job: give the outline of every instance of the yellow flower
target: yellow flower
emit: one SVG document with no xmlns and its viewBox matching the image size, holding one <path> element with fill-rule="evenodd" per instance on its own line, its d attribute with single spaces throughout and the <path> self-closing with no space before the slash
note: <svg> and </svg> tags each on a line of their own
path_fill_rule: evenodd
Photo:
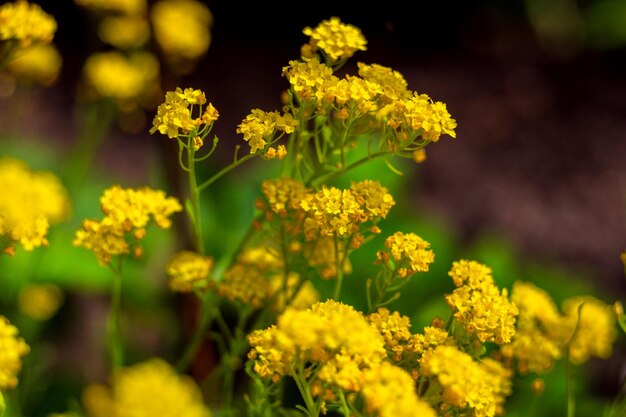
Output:
<svg viewBox="0 0 626 417">
<path fill-rule="evenodd" d="M 567 330 L 568 338 L 569 358 L 571 362 L 578 365 L 587 362 L 591 356 L 606 359 L 611 356 L 614 342 L 617 336 L 615 316 L 610 306 L 591 296 L 567 298 L 563 303 L 563 312 L 565 316 L 562 324 Z"/>
<path fill-rule="evenodd" d="M 500 401 L 496 394 L 502 391 L 500 379 L 482 367 L 480 363 L 474 361 L 471 356 L 452 346 L 438 346 L 435 350 L 425 355 L 422 366 L 422 372 L 425 377 L 435 376 L 442 388 L 442 397 L 444 402 L 460 408 L 469 407 L 473 409 L 473 416 L 480 417 L 491 417 L 495 415 L 497 405 Z"/>
<path fill-rule="evenodd" d="M 505 358 L 516 358 L 519 371 L 524 374 L 529 372 L 542 373 L 549 371 L 557 359 L 561 358 L 565 341 L 562 335 L 562 318 L 554 301 L 545 291 L 528 282 L 516 281 L 513 286 L 511 300 L 518 306 L 519 312 L 516 325 L 516 332 L 510 344 L 501 345 L 501 353 Z"/>
<path fill-rule="evenodd" d="M 62 63 L 62 59 L 60 54 L 56 48 L 51 44 L 35 44 L 26 48 L 22 51 L 14 58 L 8 62 L 6 67 L 8 71 L 14 75 L 18 80 L 26 82 L 36 82 L 42 85 L 47 86 L 54 84 L 58 77 Z"/>
<path fill-rule="evenodd" d="M 116 184 L 105 191 L 100 199 L 101 206 L 104 216 L 101 220 L 85 220 L 76 234 L 73 244 L 77 246 L 82 246 L 91 251 L 96 255 L 100 264 L 105 265 L 109 263 L 112 256 L 130 253 L 130 246 L 126 239 L 131 235 L 137 243 L 146 236 L 145 229 L 152 220 L 159 228 L 168 229 L 171 224 L 170 216 L 176 212 L 182 211 L 182 207 L 176 198 L 166 196 L 164 192 L 146 187 L 134 189 L 130 188 L 125 189 Z"/>
<path fill-rule="evenodd" d="M 168 262 L 166 266 L 166 271 L 169 278 L 169 286 L 172 291 L 179 292 L 191 292 L 194 287 L 200 286 L 205 287 L 208 283 L 209 275 L 213 266 L 213 259 L 190 251 L 182 251 L 173 255 Z"/>
<path fill-rule="evenodd" d="M 379 181 L 369 180 L 365 180 L 358 182 L 352 182 L 350 188 L 358 203 L 362 206 L 370 221 L 374 221 L 386 217 L 391 208 L 396 204 L 391 194 L 389 193 L 387 188 L 382 186 Z"/>
<path fill-rule="evenodd" d="M 109 16 L 101 21 L 98 31 L 98 35 L 102 41 L 120 49 L 131 49 L 140 47 L 146 43 L 150 36 L 150 28 L 148 23 L 145 18 L 137 15 L 123 15 L 121 16 Z"/>
<path fill-rule="evenodd" d="M 396 262 L 395 268 L 401 278 L 407 277 L 417 272 L 425 272 L 429 270 L 429 266 L 434 260 L 434 255 L 433 251 L 429 249 L 430 244 L 414 233 L 409 233 L 397 232 L 385 239 L 385 246 L 388 251 L 379 251 L 377 254 L 378 262 L 385 263 L 391 258 Z"/>
<path fill-rule="evenodd" d="M 310 37 L 309 44 L 313 51 L 320 49 L 333 61 L 350 58 L 357 50 L 365 51 L 367 42 L 361 32 L 357 27 L 347 24 L 342 23 L 338 17 L 333 17 L 328 20 L 324 20 L 315 28 L 306 27 L 303 31 L 304 34 Z"/>
<path fill-rule="evenodd" d="M 446 104 L 439 102 L 433 102 L 431 98 L 427 95 L 414 92 L 410 98 L 397 100 L 394 104 L 394 109 L 390 118 L 387 124 L 393 128 L 403 127 L 416 134 L 420 134 L 423 138 L 434 142 L 438 141 L 442 134 L 446 134 L 454 138 L 456 137 L 456 122 L 451 116 L 447 109 Z"/>
<path fill-rule="evenodd" d="M 265 180 L 261 182 L 261 189 L 270 210 L 281 217 L 285 217 L 298 211 L 302 212 L 300 203 L 308 193 L 308 191 L 304 184 L 290 177 L 281 177 L 281 178 Z"/>
<path fill-rule="evenodd" d="M 162 0 L 156 2 L 151 8 L 151 17 L 156 41 L 168 59 L 176 68 L 185 72 L 186 68 L 177 66 L 183 61 L 196 60 L 208 51 L 211 41 L 211 35 L 210 31 L 213 21 L 213 17 L 207 6 L 196 0 Z"/>
<path fill-rule="evenodd" d="M 18 336 L 18 329 L 10 323 L 5 317 L 0 315 L 0 391 L 10 389 L 16 386 L 18 382 L 17 375 L 21 369 L 22 363 L 21 358 L 29 352 L 29 347 L 22 338 Z"/>
<path fill-rule="evenodd" d="M 346 390 L 357 391 L 361 388 L 363 370 L 379 364 L 386 356 L 383 338 L 374 327 L 369 324 L 363 315 L 352 307 L 333 300 L 313 304 L 310 309 L 304 310 L 288 309 L 279 316 L 277 324 L 266 329 L 255 331 L 248 337 L 251 347 L 248 357 L 254 361 L 254 371 L 262 377 L 272 377 L 276 382 L 282 375 L 293 375 L 298 363 L 320 363 L 320 368 L 317 377 L 322 381 Z"/>
<path fill-rule="evenodd" d="M 453 263 L 453 267 L 449 273 L 458 287 L 450 294 L 446 295 L 446 300 L 453 312 L 456 320 L 463 325 L 467 333 L 476 335 L 480 342 L 490 341 L 499 344 L 509 343 L 515 332 L 515 319 L 519 312 L 517 306 L 508 299 L 508 291 L 504 288 L 501 292 L 494 282 L 489 268 L 474 261 L 461 260 Z"/>
<path fill-rule="evenodd" d="M 341 79 L 327 89 L 325 97 L 335 102 L 339 108 L 349 109 L 356 108 L 358 114 L 362 115 L 370 112 L 374 112 L 378 110 L 378 105 L 376 100 L 382 93 L 382 89 L 379 84 L 365 80 L 361 78 L 347 75 L 344 79 Z"/>
<path fill-rule="evenodd" d="M 158 61 L 152 54 L 145 52 L 138 53 L 128 57 L 117 51 L 94 53 L 88 58 L 83 71 L 86 82 L 91 86 L 99 97 L 110 98 L 125 101 L 136 101 L 147 91 L 155 85 L 159 75 L 159 66 Z"/>
<path fill-rule="evenodd" d="M 202 123 L 212 123 L 219 115 L 210 102 L 206 111 L 199 121 L 192 118 L 192 106 L 206 104 L 206 97 L 203 91 L 190 88 L 182 89 L 178 86 L 174 91 L 170 91 L 165 94 L 165 102 L 159 105 L 156 115 L 153 120 L 153 126 L 150 130 L 151 135 L 157 131 L 163 135 L 167 135 L 170 139 L 177 138 L 179 134 L 188 134 Z"/>
<path fill-rule="evenodd" d="M 30 284 L 21 289 L 18 300 L 20 310 L 25 314 L 35 320 L 43 321 L 52 318 L 63 303 L 63 292 L 59 287 L 53 284 Z"/>
<path fill-rule="evenodd" d="M 358 74 L 365 80 L 378 84 L 382 93 L 384 103 L 391 103 L 398 99 L 410 97 L 410 93 L 408 89 L 408 85 L 402 74 L 388 67 L 376 64 L 372 64 L 370 65 L 359 62 L 358 64 Z"/>
<path fill-rule="evenodd" d="M 57 28 L 57 24 L 54 18 L 50 15 L 44 12 L 39 5 L 29 3 L 26 1 L 22 0 L 14 3 L 6 3 L 0 7 L 0 41 L 15 40 L 19 42 L 20 47 L 27 47 L 35 42 L 50 43 L 53 38 Z"/>
<path fill-rule="evenodd" d="M 271 278 L 273 274 L 282 274 L 283 266 L 283 262 L 281 256 L 271 248 L 258 247 L 244 250 L 239 256 L 236 262 L 225 271 L 221 280 L 218 285 L 218 293 L 223 297 L 259 308 L 272 295 Z"/>
<path fill-rule="evenodd" d="M 323 186 L 321 190 L 301 202 L 301 207 L 311 214 L 316 227 L 318 227 L 322 236 L 336 236 L 351 235 L 358 231 L 358 225 L 368 218 L 364 216 L 364 211 L 354 195 L 349 189 L 341 190 L 335 187 L 331 187 Z"/>
<path fill-rule="evenodd" d="M 237 128 L 237 133 L 243 134 L 244 141 L 247 141 L 251 149 L 249 153 L 254 153 L 265 148 L 267 141 L 273 139 L 275 132 L 280 131 L 287 133 L 292 133 L 298 124 L 291 114 L 286 113 L 281 116 L 279 112 L 265 112 L 259 109 L 253 109 L 249 115 L 245 118 Z"/>
<path fill-rule="evenodd" d="M 208 408 L 204 405 L 202 393 L 191 377 L 184 375 L 178 375 L 174 369 L 166 362 L 156 358 L 119 370 L 113 377 L 110 388 L 102 385 L 89 385 L 83 393 L 83 403 L 89 417 L 176 417 L 180 416 L 193 417 L 210 417 L 211 413 Z"/>
<path fill-rule="evenodd" d="M 80 6 L 110 12 L 115 12 L 126 15 L 138 15 L 144 13 L 147 8 L 147 4 L 146 0 L 74 0 L 75 3 Z"/>
<path fill-rule="evenodd" d="M 20 243 L 25 250 L 30 251 L 39 246 L 48 244 L 46 236 L 50 224 L 60 223 L 70 215 L 71 206 L 67 192 L 58 178 L 53 173 L 44 171 L 32 171 L 25 162 L 11 158 L 0 158 L 0 187 L 4 198 L 0 198 L 0 237 L 8 238 L 8 244 L 10 248 L 16 243 Z"/>
<path fill-rule="evenodd" d="M 361 393 L 364 400 L 366 414 L 382 417 L 410 417 L 414 416 L 425 417 L 436 417 L 437 414 L 428 403 L 417 396 L 414 381 L 411 375 L 401 368 L 383 361 L 380 365 L 364 370 Z"/>
<path fill-rule="evenodd" d="M 315 57 L 304 62 L 298 61 L 290 61 L 288 66 L 283 68 L 282 75 L 287 78 L 291 86 L 291 89 L 300 102 L 305 102 L 309 101 L 317 104 L 318 108 L 330 103 L 331 99 L 328 95 L 328 90 L 340 80 L 333 75 L 333 69 L 322 63 Z"/>
<path fill-rule="evenodd" d="M 396 312 L 390 313 L 388 309 L 384 308 L 379 308 L 376 312 L 367 316 L 368 321 L 376 327 L 385 340 L 385 345 L 389 357 L 396 361 L 401 361 L 403 352 L 406 348 L 407 343 L 411 337 L 410 329 L 411 325 L 410 320 L 407 316 L 403 316 Z"/>
</svg>

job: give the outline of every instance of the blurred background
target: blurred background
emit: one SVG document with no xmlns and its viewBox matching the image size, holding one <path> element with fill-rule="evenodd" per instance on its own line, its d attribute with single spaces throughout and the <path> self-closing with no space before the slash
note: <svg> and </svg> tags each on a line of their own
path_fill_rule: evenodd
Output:
<svg viewBox="0 0 626 417">
<path fill-rule="evenodd" d="M 232 158 L 234 146 L 242 141 L 235 128 L 253 107 L 271 111 L 281 107 L 280 93 L 288 86 L 280 70 L 299 55 L 300 46 L 307 41 L 301 30 L 334 16 L 361 29 L 368 42 L 368 51 L 357 53 L 344 69 L 353 71 L 358 61 L 391 67 L 403 74 L 410 88 L 445 103 L 458 124 L 457 139 L 444 138 L 429 148 L 425 163 L 403 165 L 404 177 L 380 172 L 404 196 L 397 216 L 413 216 L 413 224 L 432 244 L 441 262 L 434 272 L 444 276 L 452 259 L 471 256 L 492 266 L 497 280 L 503 287 L 517 279 L 531 280 L 548 289 L 557 299 L 586 292 L 609 302 L 626 300 L 626 281 L 620 253 L 626 250 L 626 2 L 621 0 L 389 1 L 377 3 L 320 1 L 313 3 L 205 1 L 212 14 L 210 46 L 189 71 L 162 71 L 163 91 L 179 86 L 202 89 L 221 114 L 213 130 L 222 141 L 208 171 L 214 171 Z M 60 25 L 54 39 L 63 61 L 58 79 L 49 87 L 24 86 L 6 81 L 0 82 L 0 153 L 26 157 L 42 168 L 55 169 L 53 158 L 36 157 L 40 152 L 64 157 L 80 135 L 85 113 L 80 101 L 84 64 L 90 54 L 110 48 L 98 40 L 93 14 L 70 0 L 37 1 Z M 173 143 L 148 133 L 154 113 L 146 112 L 101 128 L 105 137 L 90 165 L 90 176 L 106 183 L 118 181 L 128 186 L 170 180 L 177 163 Z M 623 336 L 612 359 L 590 364 L 589 391 L 603 402 L 615 397 L 626 372 Z M 260 181 L 264 167 L 255 163 L 245 166 L 241 175 L 221 183 L 213 196 L 216 200 L 237 185 L 245 217 L 257 191 L 246 180 Z M 597 402 L 590 401 L 580 415 L 596 416 Z M 98 188 L 84 207 L 97 206 Z M 155 166 L 173 168 L 164 174 L 155 174 Z M 405 303 L 416 303 L 427 298 L 427 292 Z M 240 226 L 235 219 L 225 219 L 226 225 Z M 425 321 L 430 310 L 413 318 Z M 94 300 L 75 299 L 76 303 L 89 303 Z M 177 30 L 186 31 L 182 19 Z M 219 214 L 219 201 L 213 208 Z"/>
</svg>

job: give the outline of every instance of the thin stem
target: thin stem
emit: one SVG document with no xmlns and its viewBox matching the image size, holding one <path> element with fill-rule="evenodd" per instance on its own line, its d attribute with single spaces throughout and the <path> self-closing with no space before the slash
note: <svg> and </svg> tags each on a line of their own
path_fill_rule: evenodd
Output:
<svg viewBox="0 0 626 417">
<path fill-rule="evenodd" d="M 121 270 L 122 258 L 119 258 L 119 263 L 117 268 L 110 265 L 113 272 L 113 284 L 111 290 L 111 300 L 107 326 L 108 342 L 110 361 L 114 373 L 123 366 L 123 345 L 121 337 L 121 330 L 120 321 L 121 307 L 122 277 Z"/>
<path fill-rule="evenodd" d="M 177 372 L 182 372 L 187 369 L 187 368 L 193 359 L 200 345 L 204 339 L 207 330 L 210 326 L 213 320 L 213 292 L 210 290 L 202 301 L 202 308 L 200 321 L 190 341 L 176 366 Z"/>
<path fill-rule="evenodd" d="M 338 301 L 340 296 L 343 278 L 343 272 L 342 263 L 340 260 L 340 255 L 338 238 L 335 233 L 334 239 L 335 261 L 335 266 L 337 275 L 337 279 L 334 292 L 334 299 Z"/>
<path fill-rule="evenodd" d="M 189 136 L 187 146 L 188 166 L 189 191 L 193 214 L 193 219 L 194 233 L 196 248 L 199 254 L 204 254 L 204 244 L 202 236 L 202 226 L 200 204 L 199 189 L 197 185 L 195 163 L 195 150 L 192 145 L 191 141 L 194 140 Z"/>
<path fill-rule="evenodd" d="M 202 192 L 205 189 L 217 180 L 238 166 L 257 155 L 256 153 L 252 154 L 249 154 L 243 157 L 238 159 L 218 172 L 198 186 L 197 189 L 198 193 Z"/>
<path fill-rule="evenodd" d="M 390 152 L 384 151 L 380 151 L 362 158 L 340 169 L 321 176 L 313 176 L 308 180 L 306 185 L 313 185 L 322 183 L 326 183 L 359 166 L 369 161 L 379 158 L 388 154 Z"/>
</svg>

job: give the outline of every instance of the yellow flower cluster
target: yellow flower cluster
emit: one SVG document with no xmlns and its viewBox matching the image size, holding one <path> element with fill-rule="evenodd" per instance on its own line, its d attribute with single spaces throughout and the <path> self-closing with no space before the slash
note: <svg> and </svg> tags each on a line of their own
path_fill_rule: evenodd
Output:
<svg viewBox="0 0 626 417">
<path fill-rule="evenodd" d="M 251 149 L 249 153 L 254 153 L 258 150 L 264 150 L 267 143 L 273 143 L 276 139 L 273 138 L 277 132 L 281 132 L 289 134 L 293 133 L 298 123 L 289 112 L 282 115 L 278 112 L 265 112 L 259 109 L 253 109 L 249 115 L 243 120 L 237 129 L 237 133 L 243 134 L 244 141 L 247 141 Z"/>
<path fill-rule="evenodd" d="M 323 107 L 331 101 L 327 96 L 327 91 L 340 80 L 333 74 L 333 69 L 322 63 L 315 57 L 304 62 L 294 60 L 289 62 L 289 65 L 283 68 L 282 75 L 289 81 L 292 91 L 299 100 L 304 103 L 309 102 L 316 103 L 319 109 Z"/>
<path fill-rule="evenodd" d="M 117 51 L 93 53 L 87 60 L 83 69 L 86 82 L 91 86 L 98 97 L 110 98 L 131 104 L 139 100 L 153 88 L 159 76 L 159 63 L 155 56 L 147 52 L 136 53 L 129 57 Z"/>
<path fill-rule="evenodd" d="M 498 405 L 502 404 L 505 396 L 510 394 L 510 384 L 509 380 L 512 375 L 497 362 L 490 360 L 486 364 L 474 361 L 471 356 L 452 346 L 439 346 L 432 351 L 426 354 L 423 360 L 422 371 L 424 376 L 436 376 L 442 390 L 442 398 L 446 403 L 461 408 L 470 407 L 473 411 L 473 416 L 480 417 L 491 417 L 495 415 Z"/>
<path fill-rule="evenodd" d="M 20 47 L 27 47 L 36 42 L 48 43 L 52 41 L 57 28 L 57 24 L 54 18 L 50 15 L 44 12 L 39 5 L 30 3 L 24 0 L 20 0 L 13 3 L 6 3 L 0 7 L 0 41 L 14 40 L 19 42 Z"/>
<path fill-rule="evenodd" d="M 26 83 L 36 82 L 45 86 L 50 86 L 57 80 L 62 63 L 62 58 L 56 47 L 51 44 L 47 44 L 37 43 L 25 48 L 15 57 L 7 63 L 6 68 L 19 81 Z"/>
<path fill-rule="evenodd" d="M 383 187 L 379 181 L 373 180 L 363 180 L 363 181 L 351 183 L 350 190 L 354 196 L 358 204 L 363 207 L 364 213 L 368 218 L 368 220 L 373 221 L 386 218 L 391 208 L 395 205 L 395 201 L 387 188 Z"/>
<path fill-rule="evenodd" d="M 105 17 L 101 22 L 98 29 L 98 35 L 102 41 L 111 45 L 119 49 L 125 50 L 142 47 L 150 38 L 150 29 L 148 21 L 142 16 L 138 15 L 115 15 L 113 16 Z"/>
<path fill-rule="evenodd" d="M 237 261 L 226 270 L 223 274 L 222 280 L 218 283 L 218 293 L 225 298 L 238 301 L 252 306 L 258 309 L 272 294 L 272 289 L 270 284 L 271 276 L 282 273 L 283 263 L 281 256 L 271 248 L 256 247 L 246 249 L 238 256 Z"/>
<path fill-rule="evenodd" d="M 427 402 L 417 396 L 413 379 L 406 371 L 399 367 L 383 361 L 379 366 L 368 369 L 363 372 L 363 380 L 361 394 L 364 400 L 366 413 L 380 417 L 436 417 L 436 413 Z"/>
<path fill-rule="evenodd" d="M 564 315 L 564 327 L 569 329 L 567 343 L 570 361 L 575 364 L 581 364 L 586 362 L 592 357 L 606 359 L 611 356 L 613 344 L 617 336 L 615 325 L 615 315 L 609 306 L 603 302 L 591 296 L 582 296 L 566 299 L 563 303 L 562 307 Z"/>
<path fill-rule="evenodd" d="M 350 58 L 357 50 L 365 51 L 367 42 L 359 28 L 342 22 L 338 17 L 333 17 L 328 20 L 324 20 L 315 28 L 306 27 L 303 31 L 304 34 L 310 37 L 309 43 L 303 48 L 310 53 L 306 55 L 314 53 L 320 50 L 333 62 Z"/>
<path fill-rule="evenodd" d="M 304 221 L 308 240 L 315 238 L 318 234 L 322 236 L 338 236 L 351 235 L 357 232 L 361 223 L 368 219 L 364 212 L 364 208 L 360 205 L 355 196 L 350 189 L 341 189 L 334 187 L 323 186 L 320 191 L 309 196 L 301 202 L 301 207 L 311 215 Z"/>
<path fill-rule="evenodd" d="M 515 319 L 519 312 L 517 306 L 508 299 L 508 293 L 506 289 L 500 291 L 494 282 L 490 268 L 475 261 L 461 260 L 454 262 L 449 274 L 457 287 L 451 294 L 446 295 L 446 300 L 453 312 L 456 320 L 463 325 L 467 333 L 475 335 L 481 342 L 494 342 L 498 344 L 504 344 L 510 342 L 515 332 Z"/>
<path fill-rule="evenodd" d="M 383 337 L 388 356 L 397 362 L 401 360 L 406 347 L 407 343 L 412 336 L 410 330 L 411 325 L 410 320 L 407 316 L 402 315 L 395 310 L 392 314 L 387 308 L 379 308 L 376 312 L 367 316 L 368 321 L 375 326 Z"/>
<path fill-rule="evenodd" d="M 5 317 L 0 315 L 0 391 L 10 389 L 16 386 L 18 382 L 17 375 L 21 369 L 22 365 L 21 358 L 29 352 L 29 347 L 22 338 L 18 336 L 18 329 L 10 323 Z"/>
<path fill-rule="evenodd" d="M 155 39 L 169 62 L 173 65 L 173 69 L 183 72 L 189 71 L 188 61 L 196 60 L 208 50 L 211 40 L 210 28 L 213 22 L 213 17 L 209 9 L 201 2 L 193 0 L 162 0 L 155 3 L 150 10 Z M 184 22 L 184 30 L 181 30 L 181 22 Z"/>
<path fill-rule="evenodd" d="M 400 278 L 405 278 L 417 272 L 425 272 L 429 270 L 429 266 L 434 260 L 434 255 L 433 251 L 429 249 L 430 244 L 420 237 L 413 233 L 407 233 L 397 232 L 385 239 L 385 246 L 388 250 L 382 250 L 377 252 L 378 263 L 387 264 L 392 258 L 395 263 L 394 270 Z"/>
<path fill-rule="evenodd" d="M 169 277 L 169 288 L 175 292 L 191 292 L 195 288 L 205 288 L 209 283 L 208 279 L 214 263 L 213 259 L 191 251 L 182 251 L 173 255 L 168 262 L 166 266 L 166 272 Z"/>
<path fill-rule="evenodd" d="M 511 297 L 512 301 L 518 306 L 519 312 L 516 325 L 516 333 L 511 343 L 501 346 L 501 352 L 505 358 L 515 358 L 520 372 L 524 374 L 529 372 L 544 373 L 551 369 L 555 361 L 562 356 L 562 349 L 563 339 L 560 335 L 561 317 L 556 305 L 547 293 L 529 282 L 517 281 L 513 286 Z"/>
<path fill-rule="evenodd" d="M 552 299 L 545 291 L 528 282 L 518 281 L 513 286 L 512 299 L 519 307 L 519 315 L 516 334 L 511 343 L 501 347 L 501 354 L 508 359 L 515 359 L 520 373 L 544 373 L 552 369 L 554 362 L 567 354 L 570 361 L 579 365 L 588 361 L 590 357 L 607 358 L 612 354 L 612 346 L 617 336 L 614 313 L 608 305 L 591 296 L 569 298 L 564 300 L 561 313 Z"/>
<path fill-rule="evenodd" d="M 113 377 L 111 387 L 100 385 L 89 385 L 83 393 L 83 401 L 88 417 L 152 417 L 156 416 L 167 417 L 177 417 L 183 415 L 187 417 L 210 417 L 212 412 L 204 405 L 202 393 L 191 377 L 177 374 L 173 368 L 165 361 L 156 358 L 119 370 Z"/>
<path fill-rule="evenodd" d="M 165 102 L 158 106 L 156 117 L 154 117 L 153 126 L 150 130 L 151 135 L 157 131 L 171 139 L 177 138 L 180 134 L 187 135 L 203 124 L 210 126 L 218 119 L 219 114 L 213 105 L 210 102 L 202 113 L 202 106 L 207 103 L 205 94 L 200 90 L 189 88 L 182 89 L 178 87 L 173 91 L 167 92 L 165 96 Z M 197 118 L 193 118 L 193 107 L 197 105 L 200 110 L 201 115 Z"/>
<path fill-rule="evenodd" d="M 434 142 L 438 141 L 442 134 L 446 134 L 454 138 L 456 137 L 455 129 L 458 125 L 448 112 L 446 104 L 441 102 L 433 102 L 431 98 L 427 95 L 414 92 L 410 98 L 397 100 L 393 111 L 390 115 L 387 125 L 397 130 L 400 138 L 404 136 L 408 138 L 412 137 L 416 132 L 420 133 L 423 138 Z"/>
<path fill-rule="evenodd" d="M 351 115 L 355 119 L 364 118 L 368 124 L 387 128 L 393 134 L 388 139 L 388 149 L 393 152 L 406 148 L 414 152 L 424 146 L 426 142 L 415 145 L 415 140 L 420 136 L 426 141 L 437 141 L 443 133 L 455 138 L 456 122 L 449 113 L 444 103 L 433 101 L 428 95 L 410 91 L 402 74 L 390 68 L 375 64 L 358 63 L 359 76 L 347 75 L 341 79 L 333 75 L 332 68 L 322 63 L 315 57 L 304 62 L 290 61 L 288 66 L 283 68 L 283 74 L 289 81 L 292 94 L 305 109 L 310 105 L 314 106 L 319 114 L 326 114 L 331 111 L 335 111 L 338 118 L 346 118 Z"/>
<path fill-rule="evenodd" d="M 182 211 L 182 207 L 176 198 L 166 196 L 164 192 L 146 187 L 137 189 L 125 188 L 115 185 L 104 191 L 100 199 L 101 206 L 104 216 L 101 220 L 85 220 L 75 236 L 74 245 L 83 247 L 95 253 L 101 265 L 107 265 L 111 260 L 112 256 L 130 253 L 130 246 L 127 240 L 127 235 L 132 235 L 136 243 L 145 237 L 147 227 L 151 220 L 159 227 L 163 229 L 169 228 L 171 224 L 170 216 L 176 212 Z M 141 255 L 141 250 L 136 246 L 134 255 Z"/>
<path fill-rule="evenodd" d="M 301 182 L 289 177 L 281 177 L 281 178 L 265 180 L 261 182 L 261 190 L 267 202 L 267 206 L 270 212 L 283 218 L 292 217 L 297 213 L 301 212 L 300 202 L 305 199 L 308 193 L 308 189 Z M 266 204 L 261 201 L 256 206 L 263 208 Z"/>
<path fill-rule="evenodd" d="M 26 250 L 30 251 L 39 246 L 49 244 L 46 237 L 50 224 L 58 223 L 66 219 L 70 214 L 71 206 L 67 192 L 56 175 L 50 172 L 42 171 L 32 171 L 28 165 L 23 161 L 11 158 L 1 158 L 0 163 L 0 188 L 4 196 L 0 200 L 0 241 L 4 245 L 0 249 L 12 253 L 17 242 Z"/>
<path fill-rule="evenodd" d="M 251 347 L 248 357 L 254 361 L 254 371 L 262 377 L 271 377 L 276 381 L 284 375 L 295 376 L 299 366 L 319 365 L 317 376 L 319 380 L 345 390 L 357 391 L 362 387 L 363 370 L 378 364 L 386 357 L 383 338 L 373 326 L 369 324 L 363 315 L 352 307 L 333 300 L 315 303 L 310 309 L 304 310 L 287 309 L 277 320 L 277 324 L 263 330 L 255 331 L 248 336 Z"/>
</svg>

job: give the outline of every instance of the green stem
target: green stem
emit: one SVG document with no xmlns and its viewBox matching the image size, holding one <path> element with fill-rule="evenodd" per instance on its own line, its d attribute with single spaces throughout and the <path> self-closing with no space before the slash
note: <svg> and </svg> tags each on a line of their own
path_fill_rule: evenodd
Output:
<svg viewBox="0 0 626 417">
<path fill-rule="evenodd" d="M 238 166 L 257 155 L 256 153 L 252 154 L 249 154 L 236 160 L 235 161 L 218 172 L 198 186 L 197 188 L 198 194 L 209 186 L 214 182 Z"/>
<path fill-rule="evenodd" d="M 200 322 L 195 331 L 190 342 L 181 357 L 176 366 L 177 372 L 182 372 L 187 369 L 187 368 L 196 354 L 198 349 L 204 338 L 207 330 L 210 326 L 214 318 L 213 311 L 213 292 L 209 291 L 206 296 L 202 301 L 202 308 Z"/>
<path fill-rule="evenodd" d="M 335 259 L 335 266 L 337 275 L 337 279 L 334 291 L 334 300 L 339 300 L 340 295 L 342 286 L 343 276 L 343 266 L 340 260 L 339 245 L 338 238 L 335 233 L 334 239 Z"/>
<path fill-rule="evenodd" d="M 202 236 L 202 226 L 200 205 L 199 188 L 197 185 L 195 163 L 195 150 L 192 143 L 193 139 L 189 136 L 187 146 L 188 165 L 187 163 L 188 171 L 189 187 L 190 199 L 193 211 L 193 221 L 196 249 L 200 255 L 204 255 L 204 244 Z"/>
<path fill-rule="evenodd" d="M 109 130 L 109 128 L 115 116 L 115 104 L 107 100 L 101 100 L 88 106 L 86 113 L 83 119 L 84 123 L 73 149 L 71 151 L 66 166 L 69 170 L 66 174 L 70 187 L 78 185 L 80 181 L 84 178 L 94 157 L 104 140 Z"/>
<path fill-rule="evenodd" d="M 338 170 L 319 176 L 313 176 L 307 181 L 306 185 L 314 185 L 322 183 L 327 183 L 347 172 L 369 161 L 374 160 L 386 155 L 390 152 L 384 151 L 380 151 L 367 156 L 360 159 Z"/>
<path fill-rule="evenodd" d="M 111 290 L 111 303 L 108 318 L 108 343 L 111 366 L 114 373 L 123 366 L 123 346 L 121 334 L 120 317 L 121 311 L 122 278 L 121 269 L 122 259 L 121 257 L 117 268 L 111 266 L 113 273 L 113 284 Z"/>
<path fill-rule="evenodd" d="M 305 403 L 308 414 L 311 417 L 318 417 L 319 411 L 315 403 L 312 398 L 308 383 L 304 377 L 304 372 L 302 364 L 298 364 L 298 369 L 294 377 L 297 387 Z"/>
</svg>

